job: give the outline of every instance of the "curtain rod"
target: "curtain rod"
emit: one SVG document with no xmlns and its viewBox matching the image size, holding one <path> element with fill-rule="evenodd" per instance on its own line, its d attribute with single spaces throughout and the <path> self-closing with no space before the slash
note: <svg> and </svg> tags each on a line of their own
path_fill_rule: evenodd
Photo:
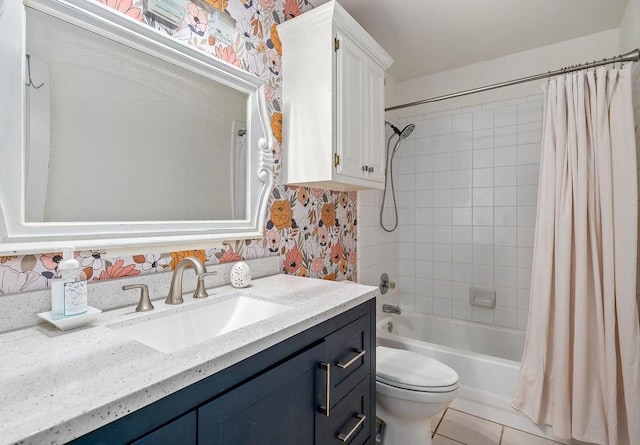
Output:
<svg viewBox="0 0 640 445">
<path fill-rule="evenodd" d="M 610 58 L 583 64 L 569 66 L 561 69 L 540 74 L 516 79 L 481 87 L 475 88 L 422 100 L 385 108 L 385 112 L 439 101 L 500 88 L 513 85 L 529 82 L 546 78 L 575 71 L 592 68 L 612 63 L 623 62 L 637 62 L 640 58 L 640 49 L 636 49 L 625 54 Z"/>
</svg>

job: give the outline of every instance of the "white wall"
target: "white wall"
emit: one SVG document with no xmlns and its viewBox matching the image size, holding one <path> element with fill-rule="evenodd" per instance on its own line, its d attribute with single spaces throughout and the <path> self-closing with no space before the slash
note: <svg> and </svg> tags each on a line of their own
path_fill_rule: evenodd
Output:
<svg viewBox="0 0 640 445">
<path fill-rule="evenodd" d="M 391 114 L 403 123 L 416 122 L 417 128 L 398 155 L 397 182 L 399 186 L 400 228 L 398 247 L 399 298 L 401 306 L 409 310 L 521 329 L 526 329 L 536 203 L 542 112 L 541 80 L 539 81 L 426 105 L 404 109 Z M 557 69 L 561 67 L 612 56 L 618 53 L 619 39 L 616 29 L 404 82 L 397 84 L 397 103 L 404 103 Z M 467 302 L 471 286 L 497 290 L 497 306 L 495 310 L 473 307 Z"/>
<path fill-rule="evenodd" d="M 466 66 L 400 83 L 397 87 L 397 104 L 406 103 L 445 94 L 506 81 L 537 74 L 571 65 L 613 56 L 619 53 L 618 29 L 603 32 L 580 38 Z M 541 82 L 537 81 L 444 101 L 400 110 L 393 112 L 398 117 L 414 116 L 432 112 L 481 104 L 539 94 Z"/>
<path fill-rule="evenodd" d="M 629 0 L 619 28 L 620 53 L 625 53 L 632 50 L 640 48 L 640 0 Z"/>
</svg>

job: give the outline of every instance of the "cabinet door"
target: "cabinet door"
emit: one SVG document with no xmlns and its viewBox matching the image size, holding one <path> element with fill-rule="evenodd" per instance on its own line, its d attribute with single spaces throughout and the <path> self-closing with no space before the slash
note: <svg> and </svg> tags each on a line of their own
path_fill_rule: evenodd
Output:
<svg viewBox="0 0 640 445">
<path fill-rule="evenodd" d="M 288 360 L 198 409 L 198 444 L 233 445 L 280 445 L 285 444 L 314 445 L 316 402 L 316 395 L 320 370 L 319 365 L 325 354 L 325 343 L 320 344 Z"/>
<path fill-rule="evenodd" d="M 364 130 L 365 122 L 368 117 L 364 112 L 365 106 L 367 56 L 361 48 L 345 35 L 339 32 L 335 35 L 339 42 L 339 48 L 336 52 L 337 82 L 336 116 L 337 150 L 340 159 L 337 169 L 337 174 L 359 178 L 364 176 L 363 168 L 366 166 L 364 156 Z"/>
<path fill-rule="evenodd" d="M 365 137 L 366 163 L 370 168 L 366 175 L 367 179 L 384 182 L 386 164 L 385 159 L 384 88 L 384 71 L 378 64 L 370 59 L 367 64 L 367 75 L 366 80 L 367 93 L 365 97 L 366 101 L 366 112 L 367 117 L 366 122 Z"/>
<path fill-rule="evenodd" d="M 178 443 L 186 445 L 196 445 L 196 412 L 193 411 L 189 413 L 145 436 L 133 442 L 132 445 L 173 445 Z"/>
</svg>

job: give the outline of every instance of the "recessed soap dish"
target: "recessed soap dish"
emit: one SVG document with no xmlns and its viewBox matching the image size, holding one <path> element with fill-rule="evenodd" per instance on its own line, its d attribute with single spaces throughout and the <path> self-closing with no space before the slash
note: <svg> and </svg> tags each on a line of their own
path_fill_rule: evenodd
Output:
<svg viewBox="0 0 640 445">
<path fill-rule="evenodd" d="M 101 314 L 102 310 L 89 306 L 87 311 L 81 314 L 54 319 L 52 317 L 52 311 L 45 312 L 37 314 L 37 317 L 50 323 L 57 327 L 59 329 L 63 331 L 74 329 L 90 323 L 96 319 Z"/>
</svg>

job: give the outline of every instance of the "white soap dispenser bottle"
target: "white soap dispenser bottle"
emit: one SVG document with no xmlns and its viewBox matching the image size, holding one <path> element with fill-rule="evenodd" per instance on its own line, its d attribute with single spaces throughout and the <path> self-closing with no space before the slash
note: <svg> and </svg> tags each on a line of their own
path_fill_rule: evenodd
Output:
<svg viewBox="0 0 640 445">
<path fill-rule="evenodd" d="M 87 284 L 86 277 L 80 266 L 79 262 L 74 258 L 74 248 L 63 248 L 63 260 L 58 264 L 56 278 L 51 281 L 51 292 L 52 318 L 55 319 L 84 313 L 88 310 L 87 301 Z"/>
</svg>

